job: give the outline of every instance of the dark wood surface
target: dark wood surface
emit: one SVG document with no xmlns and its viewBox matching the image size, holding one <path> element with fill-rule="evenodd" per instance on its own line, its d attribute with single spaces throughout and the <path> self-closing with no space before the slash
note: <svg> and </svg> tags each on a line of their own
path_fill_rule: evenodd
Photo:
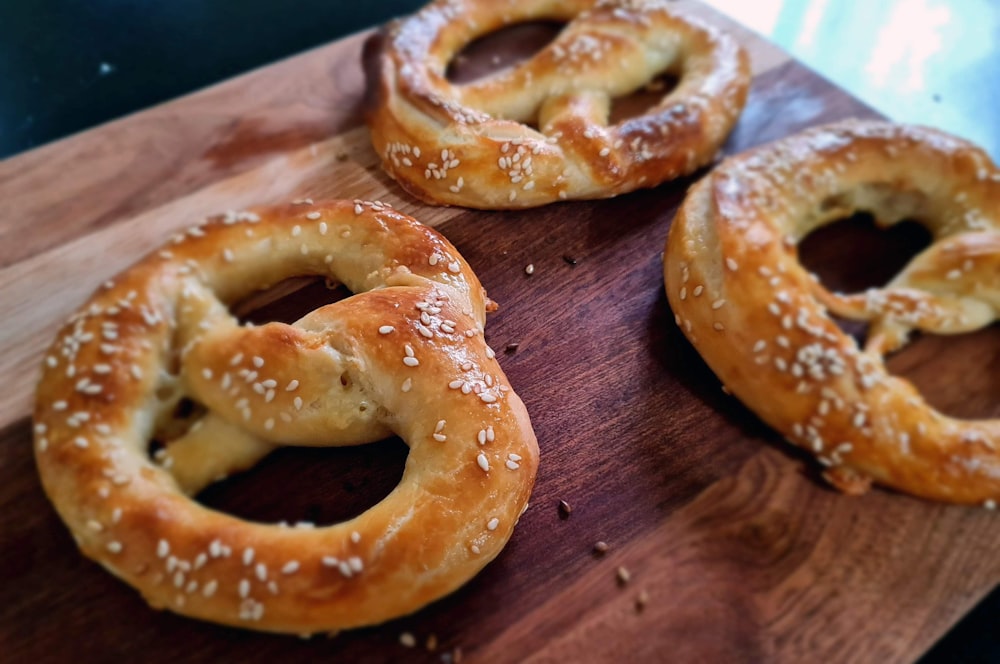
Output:
<svg viewBox="0 0 1000 664">
<path fill-rule="evenodd" d="M 675 327 L 662 288 L 660 254 L 667 229 L 691 179 L 602 202 L 566 203 L 514 214 L 427 208 L 405 197 L 378 169 L 357 113 L 363 87 L 358 59 L 364 35 L 357 36 L 0 164 L 0 305 L 0 363 L 7 385 L 0 397 L 0 554 L 0 661 L 434 661 L 460 647 L 464 661 L 853 661 L 912 661 L 1000 580 L 1000 527 L 990 512 L 928 503 L 882 490 L 852 499 L 824 487 L 813 465 L 728 396 Z M 307 641 L 216 627 L 148 609 L 135 592 L 80 556 L 40 489 L 32 458 L 28 415 L 39 356 L 58 322 L 107 276 L 203 214 L 302 195 L 381 198 L 438 227 L 462 252 L 501 307 L 488 321 L 487 336 L 531 415 L 543 454 L 535 492 L 509 546 L 495 562 L 459 592 L 415 614 L 386 625 Z M 200 499 L 209 505 L 253 519 L 330 523 L 358 513 L 388 493 L 401 473 L 406 446 L 394 440 L 355 449 L 283 450 L 251 472 L 209 489 Z M 872 112 L 751 35 L 738 31 L 754 56 L 756 76 L 749 105 L 726 148 L 735 152 L 817 123 Z M 924 338 L 892 359 L 889 368 L 914 380 L 937 407 L 957 416 L 998 416 L 996 327 L 957 339 Z M 881 250 L 913 253 L 923 240 L 918 231 L 883 237 L 857 220 L 809 240 L 804 259 L 831 284 L 863 284 L 886 277 Z M 259 315 L 284 319 L 338 295 L 309 284 Z M 413 632 L 422 646 L 409 651 L 397 641 L 401 631 Z M 591 551 L 598 539 L 610 545 L 603 557 Z M 559 518 L 560 499 L 573 506 L 568 518 Z M 625 586 L 615 578 L 619 566 L 631 573 Z M 439 644 L 433 654 L 423 646 L 432 634 Z"/>
</svg>

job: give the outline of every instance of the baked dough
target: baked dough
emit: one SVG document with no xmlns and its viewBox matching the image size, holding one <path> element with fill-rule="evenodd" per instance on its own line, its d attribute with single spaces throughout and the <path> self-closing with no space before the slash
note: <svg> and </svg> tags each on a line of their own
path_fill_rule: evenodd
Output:
<svg viewBox="0 0 1000 664">
<path fill-rule="evenodd" d="M 66 323 L 45 358 L 34 414 L 37 461 L 44 488 L 85 554 L 140 591 L 151 605 L 196 618 L 267 631 L 307 633 L 370 625 L 411 612 L 463 585 L 502 550 L 527 502 L 537 468 L 537 444 L 526 412 L 483 338 L 485 314 L 492 304 L 468 264 L 442 235 L 380 203 L 341 201 L 229 213 L 183 233 L 106 284 Z M 400 485 L 385 499 L 356 518 L 329 527 L 293 528 L 249 522 L 202 507 L 189 497 L 214 480 L 253 465 L 278 445 L 357 445 L 393 434 L 411 447 Z M 317 309 L 294 324 L 239 325 L 225 304 L 297 275 L 322 275 L 344 284 L 358 295 Z M 175 433 L 174 408 L 185 397 L 206 409 L 194 426 Z M 150 440 L 175 437 L 151 460 Z"/>
<path fill-rule="evenodd" d="M 730 391 L 791 442 L 812 452 L 827 469 L 825 478 L 847 493 L 861 493 L 873 482 L 935 500 L 995 507 L 1000 495 L 1000 420 L 956 420 L 933 410 L 910 383 L 885 371 L 882 354 L 902 347 L 912 329 L 946 335 L 979 329 L 996 321 L 1000 299 L 1000 172 L 981 149 L 934 129 L 881 122 L 850 121 L 813 129 L 728 159 L 690 191 L 671 229 L 663 261 L 666 290 L 679 327 Z M 888 285 L 859 294 L 842 295 L 829 292 L 798 263 L 796 244 L 813 229 L 858 211 L 868 211 L 885 227 L 904 219 L 917 219 L 931 231 L 935 242 L 910 262 Z M 871 323 L 865 348 L 861 348 L 835 324 L 828 314 Z"/>
<path fill-rule="evenodd" d="M 374 147 L 386 172 L 407 191 L 425 202 L 486 209 L 525 208 L 561 200 L 605 198 L 658 184 L 692 172 L 713 160 L 745 104 L 750 79 L 748 57 L 735 40 L 712 26 L 675 12 L 666 1 L 604 0 L 439 0 L 389 27 L 382 48 L 368 65 L 372 102 L 367 115 Z M 465 85 L 452 84 L 445 75 L 450 61 L 469 41 L 511 24 L 542 20 L 568 22 L 558 37 L 532 58 L 514 67 Z M 644 114 L 608 125 L 612 99 L 638 91 L 664 73 L 677 74 L 680 83 Z"/>
</svg>

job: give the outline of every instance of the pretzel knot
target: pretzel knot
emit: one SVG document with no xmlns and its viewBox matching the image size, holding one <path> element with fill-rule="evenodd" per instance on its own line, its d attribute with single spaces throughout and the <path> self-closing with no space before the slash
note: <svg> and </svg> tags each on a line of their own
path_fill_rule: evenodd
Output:
<svg viewBox="0 0 1000 664">
<path fill-rule="evenodd" d="M 44 487 L 84 553 L 142 592 L 151 604 L 193 617 L 270 631 L 304 633 L 377 623 L 412 611 L 462 585 L 500 552 L 526 505 L 537 468 L 537 445 L 527 414 L 482 337 L 489 300 L 474 273 L 452 245 L 434 231 L 380 203 L 343 202 L 234 213 L 187 231 L 107 284 L 65 325 L 46 358 L 35 407 L 36 455 Z M 399 435 L 411 448 L 400 484 L 387 498 L 353 520 L 327 527 L 291 528 L 247 522 L 203 507 L 187 497 L 216 479 L 249 467 L 279 445 L 356 445 L 392 435 Z M 314 311 L 294 324 L 270 323 L 259 327 L 241 326 L 225 306 L 257 290 L 298 275 L 321 275 L 340 282 L 358 294 Z M 174 413 L 182 397 L 196 403 L 196 422 L 180 422 Z M 168 443 L 152 462 L 149 453 L 151 439 Z"/>
<path fill-rule="evenodd" d="M 410 193 L 427 202 L 491 209 L 532 207 L 563 199 L 605 198 L 660 183 L 692 172 L 713 159 L 745 104 L 750 77 L 747 56 L 735 40 L 712 27 L 668 10 L 666 1 L 604 0 L 510 0 L 438 0 L 391 28 L 377 62 L 369 70 L 369 87 L 376 92 L 368 116 L 373 143 L 386 171 Z M 533 57 L 519 65 L 465 85 L 452 84 L 445 75 L 451 59 L 471 40 L 511 24 L 539 20 L 569 22 L 555 40 Z M 678 75 L 680 83 L 644 114 L 609 125 L 612 100 L 642 89 L 663 73 Z"/>
<path fill-rule="evenodd" d="M 691 190 L 670 231 L 663 266 L 667 293 L 681 329 L 732 392 L 791 442 L 816 453 L 830 482 L 848 493 L 862 493 L 872 481 L 930 499 L 995 507 L 1000 495 L 1000 420 L 956 420 L 933 410 L 909 381 L 887 374 L 882 355 L 903 346 L 912 330 L 945 335 L 985 328 L 998 318 L 1000 298 L 1000 172 L 981 149 L 932 129 L 875 122 L 850 121 L 814 129 L 727 160 Z M 798 263 L 796 244 L 813 229 L 861 210 L 872 213 L 881 226 L 915 218 L 932 232 L 935 242 L 915 257 L 886 287 L 848 296 L 829 292 Z M 841 330 L 828 314 L 871 323 L 864 349 Z"/>
</svg>

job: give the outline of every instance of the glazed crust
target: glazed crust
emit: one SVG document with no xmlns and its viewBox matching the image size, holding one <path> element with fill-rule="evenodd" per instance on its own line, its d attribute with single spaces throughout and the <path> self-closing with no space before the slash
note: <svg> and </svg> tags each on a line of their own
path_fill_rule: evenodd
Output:
<svg viewBox="0 0 1000 664">
<path fill-rule="evenodd" d="M 604 0 L 438 0 L 408 18 L 391 25 L 368 67 L 371 101 L 367 117 L 373 143 L 385 170 L 410 193 L 428 203 L 492 209 L 533 207 L 564 199 L 605 198 L 657 184 L 692 172 L 713 160 L 745 104 L 750 77 L 747 55 L 733 38 L 704 23 L 675 13 L 665 1 Z M 469 84 L 452 84 L 445 75 L 450 61 L 471 40 L 511 24 L 538 20 L 568 22 L 558 37 L 528 61 Z M 608 125 L 612 100 L 642 89 L 664 72 L 678 75 L 678 85 L 644 114 Z"/>
<path fill-rule="evenodd" d="M 85 554 L 140 591 L 152 606 L 215 622 L 275 632 L 311 633 L 374 624 L 411 612 L 463 585 L 502 550 L 527 502 L 537 469 L 537 444 L 526 412 L 483 338 L 485 314 L 491 304 L 472 269 L 442 235 L 379 203 L 340 201 L 231 213 L 186 231 L 106 284 L 67 322 L 46 356 L 34 413 L 36 457 L 44 488 Z M 400 484 L 388 497 L 355 519 L 327 527 L 288 527 L 252 523 L 203 507 L 188 497 L 216 479 L 251 466 L 278 445 L 355 445 L 392 435 L 399 435 L 411 447 Z M 226 307 L 253 292 L 298 275 L 322 275 L 344 284 L 357 295 L 318 309 L 294 324 L 240 325 Z M 174 406 L 185 396 L 206 409 L 197 423 L 172 434 Z M 150 440 L 173 438 L 151 461 Z"/>
<path fill-rule="evenodd" d="M 881 122 L 849 121 L 813 129 L 728 159 L 690 191 L 670 231 L 664 258 L 665 287 L 678 324 L 726 387 L 791 442 L 813 452 L 827 469 L 826 478 L 847 493 L 861 493 L 873 482 L 930 499 L 994 507 L 1000 496 L 1000 420 L 955 420 L 932 409 L 910 382 L 887 373 L 881 355 L 904 345 L 912 329 L 945 335 L 983 328 L 997 319 L 1000 303 L 1000 171 L 980 148 L 932 129 Z M 796 244 L 813 229 L 858 211 L 870 212 L 883 227 L 907 218 L 919 221 L 931 231 L 935 241 L 885 287 L 851 295 L 831 294 L 798 263 Z M 864 350 L 835 324 L 829 314 L 872 323 Z"/>
</svg>

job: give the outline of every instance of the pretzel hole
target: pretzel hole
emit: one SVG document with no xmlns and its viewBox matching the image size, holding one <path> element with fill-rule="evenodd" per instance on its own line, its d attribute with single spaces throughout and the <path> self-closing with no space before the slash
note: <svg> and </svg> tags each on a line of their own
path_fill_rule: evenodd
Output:
<svg viewBox="0 0 1000 664">
<path fill-rule="evenodd" d="M 457 84 L 467 84 L 512 67 L 533 57 L 547 46 L 558 36 L 565 24 L 554 21 L 533 21 L 515 24 L 487 34 L 472 41 L 453 57 L 446 70 L 446 78 L 451 82 Z"/>
<path fill-rule="evenodd" d="M 393 437 L 376 443 L 351 447 L 305 448 L 280 448 L 249 470 L 212 484 L 194 498 L 203 505 L 247 520 L 262 523 L 286 523 L 293 526 L 302 522 L 319 526 L 334 524 L 356 517 L 388 496 L 401 480 L 409 448 L 398 438 Z M 288 482 L 288 477 L 295 477 L 293 489 Z"/>
<path fill-rule="evenodd" d="M 911 381 L 931 406 L 948 416 L 967 419 L 1000 418 L 1000 404 L 995 397 L 1000 391 L 1000 326 L 995 324 L 987 328 L 967 334 L 942 336 L 930 334 L 916 335 L 912 343 L 886 360 L 888 372 Z"/>
<path fill-rule="evenodd" d="M 166 410 L 158 417 L 154 433 L 147 449 L 147 455 L 154 460 L 158 451 L 167 447 L 173 441 L 184 436 L 206 413 L 206 409 L 199 403 L 185 396 L 178 395 L 173 387 L 162 387 L 157 390 L 157 398 L 162 401 Z M 166 391 L 169 395 L 167 399 L 160 398 L 161 391 Z"/>
<path fill-rule="evenodd" d="M 294 277 L 280 282 L 268 288 L 254 293 L 234 304 L 229 308 L 241 323 L 258 325 L 270 322 L 293 323 L 312 311 L 324 305 L 333 303 L 351 296 L 352 292 L 342 285 L 332 283 L 328 285 L 323 277 Z"/>
<path fill-rule="evenodd" d="M 628 95 L 612 98 L 608 124 L 614 125 L 634 117 L 642 116 L 661 103 L 665 96 L 671 93 L 676 87 L 679 81 L 679 77 L 672 73 L 664 73 L 657 76 L 644 86 Z"/>
<path fill-rule="evenodd" d="M 873 216 L 862 212 L 814 230 L 798 244 L 799 261 L 805 268 L 818 276 L 822 285 L 832 292 L 853 293 L 884 285 L 903 269 L 911 259 L 929 246 L 933 239 L 929 231 L 920 223 L 913 221 L 903 221 L 886 228 L 877 225 Z"/>
</svg>

